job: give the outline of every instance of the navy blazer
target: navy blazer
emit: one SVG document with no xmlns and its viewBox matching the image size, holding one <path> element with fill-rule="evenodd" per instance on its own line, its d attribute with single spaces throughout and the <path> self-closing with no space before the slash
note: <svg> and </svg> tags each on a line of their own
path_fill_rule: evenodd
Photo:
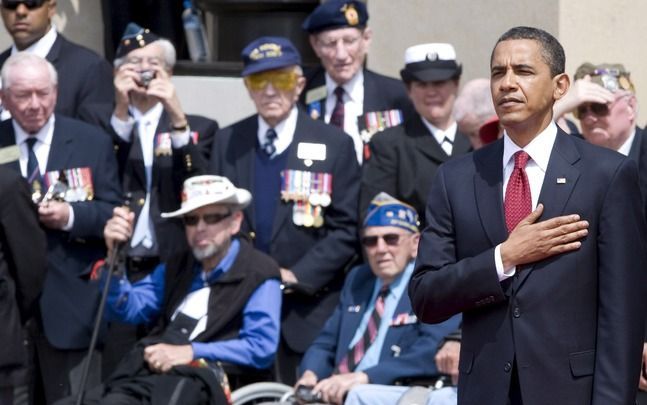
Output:
<svg viewBox="0 0 647 405">
<path fill-rule="evenodd" d="M 370 202 L 379 192 L 384 192 L 413 206 L 419 214 L 422 229 L 425 224 L 425 210 L 427 198 L 432 180 L 438 167 L 443 163 L 451 158 L 462 155 L 471 150 L 471 146 L 466 135 L 460 132 L 456 133 L 451 156 L 448 156 L 422 121 L 421 116 L 417 114 L 401 125 L 387 129 L 374 135 L 369 144 L 371 152 L 370 158 L 365 161 L 362 168 L 362 181 L 360 195 L 360 217 L 363 217 Z"/>
<path fill-rule="evenodd" d="M 303 288 L 314 295 L 296 294 L 286 295 L 283 305 L 283 323 L 282 332 L 286 341 L 294 350 L 304 352 L 334 308 L 343 278 L 344 268 L 356 253 L 357 208 L 360 174 L 351 138 L 340 130 L 309 118 L 299 110 L 294 138 L 288 152 L 286 169 L 332 173 L 332 204 L 324 210 L 325 223 L 321 228 L 308 228 L 295 225 L 292 221 L 292 203 L 279 202 L 275 213 L 269 254 L 283 267 L 293 271 Z M 254 115 L 218 132 L 212 150 L 209 172 L 227 177 L 237 186 L 250 190 L 254 189 L 254 163 L 257 146 L 258 116 Z M 313 162 L 312 166 L 306 166 L 303 160 L 297 157 L 297 145 L 302 142 L 318 143 L 326 146 L 326 160 Z M 242 231 L 251 234 L 255 231 L 254 203 L 246 208 Z"/>
<path fill-rule="evenodd" d="M 378 364 L 365 370 L 372 384 L 391 384 L 404 379 L 416 377 L 430 377 L 438 374 L 434 359 L 437 350 L 444 337 L 459 327 L 460 315 L 436 325 L 429 325 L 421 323 L 412 312 L 411 302 L 405 290 L 399 301 L 393 316 L 395 318 L 402 314 L 407 314 L 407 321 L 403 324 L 394 324 L 389 327 L 381 350 Z M 375 284 L 376 278 L 368 265 L 364 264 L 357 267 L 349 273 L 345 282 L 338 305 L 320 333 L 305 354 L 300 366 L 300 375 L 307 370 L 313 371 L 320 380 L 331 376 L 336 366 L 348 352 L 348 348 L 368 308 Z"/>
<path fill-rule="evenodd" d="M 188 248 L 181 219 L 177 218 L 163 219 L 159 213 L 175 211 L 180 207 L 183 183 L 187 178 L 205 173 L 215 134 L 218 128 L 217 122 L 201 116 L 187 115 L 190 131 L 197 133 L 197 145 L 191 141 L 183 147 L 178 149 L 172 148 L 171 155 L 154 155 L 152 171 L 150 213 L 153 220 L 160 261 L 165 261 Z M 83 106 L 80 111 L 80 116 L 83 120 L 100 126 L 112 136 L 119 167 L 119 173 L 124 193 L 130 193 L 132 197 L 131 207 L 137 220 L 145 202 L 146 192 L 146 176 L 141 143 L 134 126 L 131 136 L 131 142 L 126 142 L 116 134 L 110 123 L 114 108 L 113 104 L 102 103 Z M 158 134 L 171 132 L 171 123 L 165 110 L 161 116 L 155 131 L 157 140 Z"/>
<path fill-rule="evenodd" d="M 499 282 L 495 268 L 494 249 L 508 237 L 504 219 L 502 180 L 503 141 L 499 140 L 471 154 L 452 160 L 441 166 L 433 183 L 427 206 L 428 226 L 422 234 L 416 270 L 410 284 L 410 293 L 416 314 L 425 322 L 436 322 L 459 312 L 463 313 L 463 330 L 459 370 L 459 405 L 481 404 L 485 397 L 490 405 L 506 405 L 512 365 L 516 363 L 524 405 L 564 404 L 625 405 L 634 402 L 640 365 L 647 290 L 646 228 L 635 162 L 613 151 L 595 146 L 558 130 L 538 201 L 545 206 L 541 220 L 567 214 L 578 214 L 590 224 L 580 249 L 519 267 L 510 282 Z"/>
<path fill-rule="evenodd" d="M 112 67 L 105 59 L 89 49 L 68 40 L 59 32 L 55 41 L 45 59 L 52 63 L 58 72 L 58 92 L 55 113 L 77 118 L 79 114 L 79 108 L 86 103 L 103 102 L 113 103 L 114 93 Z M 0 54 L 0 68 L 11 55 L 11 47 Z"/>
<path fill-rule="evenodd" d="M 383 111 L 395 109 L 401 110 L 405 120 L 411 117 L 415 114 L 414 108 L 408 96 L 404 83 L 400 80 L 379 74 L 368 69 L 363 68 L 364 80 L 364 98 L 363 113 Z M 303 106 L 307 108 L 305 101 L 308 91 L 325 85 L 325 72 L 324 68 L 320 66 L 310 72 L 306 72 L 306 86 L 301 94 L 299 102 Z M 326 102 L 324 98 L 320 100 L 321 113 L 318 117 L 319 120 L 323 120 L 326 113 Z"/>
<path fill-rule="evenodd" d="M 99 298 L 99 289 L 82 278 L 90 264 L 106 256 L 103 238 L 103 231 L 106 221 L 111 218 L 113 208 L 121 202 L 122 196 L 117 177 L 117 166 L 109 136 L 98 128 L 80 121 L 56 115 L 53 136 L 46 171 L 85 167 L 91 168 L 94 196 L 91 201 L 71 202 L 74 212 L 74 223 L 70 232 L 45 228 L 47 239 L 47 273 L 40 302 L 40 308 L 45 335 L 52 345 L 60 349 L 85 349 L 89 343 Z M 11 119 L 0 122 L 0 147 L 15 145 L 15 136 Z M 17 160 L 4 164 L 20 173 L 19 164 Z"/>
</svg>

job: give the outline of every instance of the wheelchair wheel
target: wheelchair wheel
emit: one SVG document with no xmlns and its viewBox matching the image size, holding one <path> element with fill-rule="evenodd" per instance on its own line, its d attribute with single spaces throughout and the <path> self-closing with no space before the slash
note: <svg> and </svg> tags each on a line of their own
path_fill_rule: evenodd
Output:
<svg viewBox="0 0 647 405">
<path fill-rule="evenodd" d="M 235 405 L 248 405 L 259 404 L 265 402 L 278 402 L 286 399 L 293 390 L 290 386 L 284 384 L 272 382 L 258 382 L 242 387 L 232 392 L 231 396 L 232 404 Z"/>
</svg>

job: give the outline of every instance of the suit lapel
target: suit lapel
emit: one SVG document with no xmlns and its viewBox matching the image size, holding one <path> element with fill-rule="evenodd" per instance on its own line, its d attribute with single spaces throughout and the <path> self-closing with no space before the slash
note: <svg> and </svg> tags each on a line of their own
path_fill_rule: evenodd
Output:
<svg viewBox="0 0 647 405">
<path fill-rule="evenodd" d="M 51 146 L 46 167 L 46 172 L 68 168 L 69 164 L 68 163 L 71 157 L 74 148 L 70 145 L 73 141 L 73 135 L 64 130 L 63 125 L 61 122 L 61 117 L 57 115 L 55 117 L 55 123 Z"/>
<path fill-rule="evenodd" d="M 354 290 L 352 302 L 347 301 L 343 303 L 342 311 L 344 311 L 343 318 L 344 320 L 341 328 L 340 345 L 344 354 L 345 354 L 366 312 L 375 284 L 375 277 L 365 278 L 361 283 L 355 283 L 356 287 L 362 287 Z"/>
<path fill-rule="evenodd" d="M 503 142 L 499 141 L 492 145 L 474 153 L 475 171 L 474 181 L 476 201 L 478 210 L 483 226 L 492 246 L 499 244 L 507 238 L 508 234 L 505 224 L 503 206 L 502 180 L 503 176 L 502 158 L 503 154 Z"/>
<path fill-rule="evenodd" d="M 628 156 L 636 162 L 639 162 L 640 156 L 641 145 L 643 141 L 643 135 L 641 129 L 636 126 L 634 138 Z"/>
<path fill-rule="evenodd" d="M 580 172 L 574 165 L 580 158 L 580 153 L 576 150 L 572 137 L 559 130 L 553 147 L 538 201 L 544 205 L 544 211 L 539 221 L 557 217 L 565 214 L 564 209 L 579 178 Z M 527 278 L 535 266 L 531 265 L 523 269 L 514 283 L 514 289 L 518 290 Z"/>
<path fill-rule="evenodd" d="M 62 36 L 63 35 L 57 34 L 56 38 L 50 50 L 46 56 L 46 59 L 53 64 L 58 60 L 63 42 L 64 40 Z"/>
<path fill-rule="evenodd" d="M 418 150 L 424 155 L 436 162 L 441 163 L 449 159 L 449 157 L 438 143 L 431 132 L 429 130 L 424 124 L 421 117 L 418 115 L 407 123 L 407 133 L 414 134 L 414 141 Z"/>
<path fill-rule="evenodd" d="M 471 145 L 467 136 L 457 130 L 453 144 L 451 157 L 453 157 L 461 155 L 466 153 L 470 151 Z"/>
<path fill-rule="evenodd" d="M 364 91 L 363 114 L 370 112 L 379 110 L 379 106 L 378 106 L 373 102 L 380 99 L 379 90 L 378 92 L 379 87 L 372 72 L 368 71 L 367 69 L 363 69 L 363 73 L 364 81 L 363 85 Z"/>
<path fill-rule="evenodd" d="M 157 125 L 153 139 L 153 145 L 148 145 L 147 147 L 155 148 L 157 144 L 157 139 L 159 134 L 164 133 L 170 133 L 169 118 L 165 110 L 163 110 Z M 155 151 L 154 149 L 151 185 L 157 184 L 159 173 L 159 168 L 157 164 L 158 159 L 162 159 L 165 157 L 163 155 L 155 156 Z M 138 149 L 140 154 L 143 153 L 140 146 Z M 166 158 L 172 159 L 172 155 Z M 142 157 L 142 163 L 143 161 L 143 155 Z"/>
<path fill-rule="evenodd" d="M 232 138 L 230 144 L 234 149 L 235 162 L 237 176 L 239 183 L 235 186 L 244 188 L 253 192 L 254 186 L 253 175 L 255 154 L 256 150 L 258 127 L 258 116 L 254 115 L 245 126 L 241 126 L 240 133 L 232 133 Z M 254 205 L 252 202 L 245 210 L 248 222 L 251 230 L 255 230 L 255 214 Z"/>
</svg>

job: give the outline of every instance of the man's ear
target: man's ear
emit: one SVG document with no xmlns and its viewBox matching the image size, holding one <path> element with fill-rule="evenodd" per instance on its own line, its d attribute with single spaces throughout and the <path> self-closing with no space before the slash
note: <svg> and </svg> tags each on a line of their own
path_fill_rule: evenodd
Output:
<svg viewBox="0 0 647 405">
<path fill-rule="evenodd" d="M 565 73 L 557 74 L 553 79 L 554 86 L 553 99 L 558 100 L 562 98 L 568 91 L 570 87 L 570 80 L 569 76 Z"/>
</svg>

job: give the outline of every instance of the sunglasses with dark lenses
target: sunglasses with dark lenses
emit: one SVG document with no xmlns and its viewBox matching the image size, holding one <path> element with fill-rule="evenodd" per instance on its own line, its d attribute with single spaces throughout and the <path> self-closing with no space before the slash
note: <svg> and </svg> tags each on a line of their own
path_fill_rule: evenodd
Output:
<svg viewBox="0 0 647 405">
<path fill-rule="evenodd" d="M 233 213 L 229 212 L 224 214 L 216 213 L 206 214 L 201 216 L 199 215 L 187 215 L 183 216 L 183 221 L 186 226 L 196 226 L 199 222 L 201 218 L 205 223 L 209 225 L 213 225 L 218 223 L 230 216 Z"/>
<path fill-rule="evenodd" d="M 386 245 L 391 246 L 396 246 L 399 244 L 400 238 L 405 235 L 395 234 L 388 234 L 372 236 L 365 236 L 360 239 L 361 244 L 366 247 L 376 247 L 380 238 L 384 241 Z"/>
<path fill-rule="evenodd" d="M 16 10 L 20 4 L 23 4 L 26 8 L 31 10 L 33 9 L 40 8 L 44 3 L 49 0 L 1 0 L 1 4 L 3 8 L 11 10 Z"/>
<path fill-rule="evenodd" d="M 593 103 L 589 103 L 578 106 L 574 114 L 576 118 L 580 119 L 590 111 L 594 115 L 600 117 L 607 116 L 609 113 L 609 104 Z"/>
</svg>

